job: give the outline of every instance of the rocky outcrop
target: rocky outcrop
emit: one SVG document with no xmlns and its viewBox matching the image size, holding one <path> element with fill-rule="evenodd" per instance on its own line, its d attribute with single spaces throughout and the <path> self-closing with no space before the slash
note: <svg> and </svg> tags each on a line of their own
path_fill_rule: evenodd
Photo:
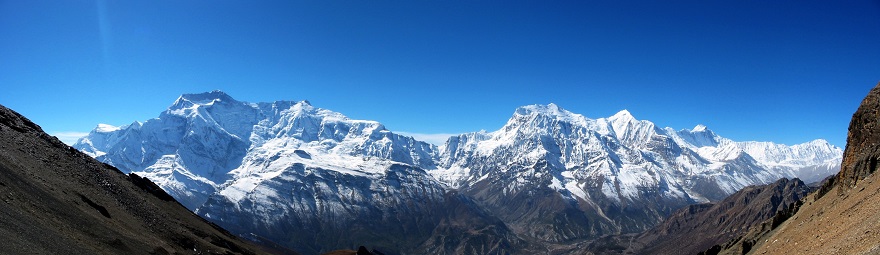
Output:
<svg viewBox="0 0 880 255">
<path fill-rule="evenodd" d="M 853 186 L 860 180 L 875 172 L 878 166 L 878 160 L 880 160 L 880 84 L 877 85 L 864 99 L 858 109 L 853 115 L 848 131 L 847 144 L 842 162 L 841 171 L 837 174 L 835 183 L 844 189 L 841 190 L 847 190 Z"/>
</svg>

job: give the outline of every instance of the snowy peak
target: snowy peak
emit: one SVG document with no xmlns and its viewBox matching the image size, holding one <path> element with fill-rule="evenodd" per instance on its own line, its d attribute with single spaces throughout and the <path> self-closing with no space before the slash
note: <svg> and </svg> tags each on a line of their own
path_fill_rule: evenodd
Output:
<svg viewBox="0 0 880 255">
<path fill-rule="evenodd" d="M 811 141 L 804 143 L 796 145 L 794 146 L 807 146 L 819 148 L 827 148 L 825 149 L 837 148 L 839 148 L 831 144 L 826 140 L 822 139 L 816 139 Z"/>
<path fill-rule="evenodd" d="M 635 117 L 628 110 L 624 109 L 615 114 L 608 118 L 609 120 L 627 122 L 636 121 Z"/>
<path fill-rule="evenodd" d="M 611 127 L 614 132 L 616 138 L 620 141 L 629 146 L 640 147 L 639 145 L 644 144 L 653 136 L 657 134 L 656 126 L 652 122 L 645 120 L 638 120 L 627 110 L 623 110 L 606 119 L 610 122 Z"/>
<path fill-rule="evenodd" d="M 165 112 L 166 114 L 179 115 L 181 116 L 194 115 L 204 110 L 203 108 L 211 107 L 215 105 L 222 105 L 228 107 L 244 106 L 244 104 L 232 98 L 232 97 L 221 91 L 215 89 L 215 91 L 193 94 L 184 94 L 178 97 L 178 98 Z"/>
<path fill-rule="evenodd" d="M 190 102 L 194 104 L 207 104 L 216 101 L 225 101 L 238 102 L 230 96 L 224 92 L 219 90 L 213 90 L 215 91 L 200 93 L 188 94 L 184 94 L 179 97 L 175 104 L 179 101 L 186 101 Z"/>
<path fill-rule="evenodd" d="M 818 139 L 804 143 L 792 146 L 792 149 L 798 151 L 803 151 L 816 152 L 828 154 L 842 154 L 842 149 L 831 144 L 823 139 Z"/>
<path fill-rule="evenodd" d="M 818 139 L 812 141 L 791 146 L 769 142 L 740 142 L 736 143 L 738 147 L 759 161 L 772 166 L 779 165 L 817 165 L 832 161 L 839 163 L 843 153 L 842 149 L 833 145 L 822 139 Z"/>
<path fill-rule="evenodd" d="M 261 102 L 260 107 L 266 116 L 258 125 L 254 139 L 260 144 L 271 139 L 284 138 L 290 138 L 306 143 L 323 141 L 321 146 L 328 149 L 334 148 L 342 142 L 347 140 L 351 143 L 358 143 L 381 140 L 386 136 L 390 136 L 390 132 L 379 122 L 367 120 L 353 120 L 340 113 L 312 106 L 308 101 L 293 102 L 289 101 L 279 101 L 269 105 Z M 360 146 L 351 146 L 347 153 L 355 153 L 355 148 L 364 148 Z"/>
<path fill-rule="evenodd" d="M 374 124 L 378 124 L 377 122 L 371 121 L 350 120 L 349 118 L 340 113 L 312 106 L 309 101 L 303 100 L 304 101 L 299 101 L 290 106 L 288 110 L 292 113 L 294 118 L 311 117 L 321 119 L 321 121 L 325 121 L 344 122 L 348 121 L 353 122 L 364 122 Z"/>
<path fill-rule="evenodd" d="M 698 124 L 692 129 L 683 129 L 676 132 L 671 128 L 667 128 L 667 133 L 675 134 L 680 139 L 682 143 L 691 145 L 695 148 L 712 147 L 718 147 L 720 144 L 732 142 L 724 138 L 718 136 L 704 125 Z"/>
<path fill-rule="evenodd" d="M 685 132 L 693 134 L 693 135 L 711 137 L 717 137 L 717 134 L 716 134 L 710 129 L 706 126 L 702 124 L 698 124 L 693 128 L 689 130 L 685 129 L 679 132 Z"/>
<path fill-rule="evenodd" d="M 515 112 L 513 117 L 514 119 L 519 116 L 541 116 L 565 120 L 570 119 L 577 119 L 584 118 L 580 114 L 575 114 L 560 107 L 555 104 L 551 103 L 546 105 L 540 105 L 540 104 L 524 106 L 517 108 Z"/>
<path fill-rule="evenodd" d="M 546 105 L 541 105 L 539 104 L 523 106 L 516 109 L 515 114 L 520 115 L 527 115 L 538 114 L 551 116 L 555 116 L 565 114 L 570 114 L 570 112 L 564 110 L 558 107 L 556 104 L 551 103 Z"/>
<path fill-rule="evenodd" d="M 517 126 L 526 126 L 538 128 L 545 128 L 552 126 L 561 122 L 580 126 L 584 126 L 588 125 L 588 119 L 581 115 L 570 112 L 552 103 L 545 105 L 530 105 L 517 108 L 513 115 L 506 125 L 506 129 L 510 129 Z"/>
</svg>

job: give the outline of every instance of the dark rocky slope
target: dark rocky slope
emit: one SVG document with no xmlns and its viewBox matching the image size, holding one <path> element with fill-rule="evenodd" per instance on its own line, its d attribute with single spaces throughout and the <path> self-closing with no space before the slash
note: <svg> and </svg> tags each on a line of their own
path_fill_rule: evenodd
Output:
<svg viewBox="0 0 880 255">
<path fill-rule="evenodd" d="M 638 253 L 655 254 L 695 254 L 710 249 L 713 245 L 726 242 L 747 232 L 749 228 L 771 219 L 778 213 L 790 210 L 798 204 L 800 200 L 813 190 L 798 179 L 781 179 L 774 183 L 758 186 L 749 186 L 714 204 L 693 205 L 678 211 L 658 226 L 642 234 L 631 247 L 644 246 Z"/>
<path fill-rule="evenodd" d="M 222 200 L 209 199 L 207 204 L 216 208 L 211 214 L 209 219 L 224 218 L 219 224 L 232 232 L 249 233 L 248 238 L 264 238 L 306 254 L 320 254 L 336 249 L 355 246 L 362 242 L 386 254 L 533 254 L 538 247 L 531 245 L 516 237 L 502 221 L 490 215 L 468 198 L 453 191 L 443 193 L 443 199 L 439 201 L 431 201 L 427 200 L 402 204 L 388 212 L 376 210 L 368 210 L 356 212 L 356 217 L 350 218 L 333 217 L 329 218 L 317 218 L 312 215 L 285 214 L 285 220 L 272 223 L 261 222 L 257 216 L 247 211 L 241 211 L 232 205 L 220 204 Z M 249 201 L 241 204 L 247 206 L 255 204 Z M 299 240 L 310 240 L 303 243 Z"/>
<path fill-rule="evenodd" d="M 752 226 L 758 226 L 784 212 L 790 211 L 798 205 L 801 199 L 814 190 L 798 179 L 781 179 L 773 183 L 765 185 L 749 186 L 716 203 L 698 204 L 687 206 L 675 212 L 669 217 L 656 226 L 640 234 L 616 235 L 599 238 L 588 245 L 586 250 L 598 254 L 697 254 L 745 234 Z"/>
<path fill-rule="evenodd" d="M 200 218 L 185 208 L 149 180 L 133 175 L 126 175 L 111 166 L 103 164 L 44 133 L 39 126 L 10 109 L 0 106 L 0 204 L 0 236 L 4 237 L 0 245 L 0 253 L 5 254 L 205 254 L 253 254 L 264 253 L 252 244 L 241 241 L 224 230 Z"/>
</svg>

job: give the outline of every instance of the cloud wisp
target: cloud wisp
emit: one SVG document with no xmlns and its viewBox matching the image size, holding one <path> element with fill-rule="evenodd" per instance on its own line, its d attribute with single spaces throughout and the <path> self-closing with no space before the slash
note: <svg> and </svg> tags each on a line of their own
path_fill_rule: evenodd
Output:
<svg viewBox="0 0 880 255">
<path fill-rule="evenodd" d="M 63 142 L 68 145 L 73 145 L 78 139 L 83 137 L 89 134 L 89 132 L 83 132 L 67 131 L 64 131 L 60 132 L 53 132 L 49 134 L 56 137 Z"/>
</svg>

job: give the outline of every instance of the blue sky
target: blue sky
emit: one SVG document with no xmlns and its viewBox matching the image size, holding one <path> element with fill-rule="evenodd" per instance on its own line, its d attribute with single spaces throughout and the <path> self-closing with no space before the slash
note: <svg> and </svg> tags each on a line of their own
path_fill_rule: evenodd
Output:
<svg viewBox="0 0 880 255">
<path fill-rule="evenodd" d="M 155 117 L 181 94 L 219 89 L 242 101 L 309 100 L 313 105 L 337 111 L 352 118 L 378 120 L 391 130 L 422 134 L 447 134 L 499 129 L 519 105 L 554 103 L 591 118 L 606 117 L 626 108 L 636 117 L 681 130 L 703 123 L 718 134 L 736 140 L 755 140 L 794 144 L 822 138 L 843 147 L 850 118 L 863 97 L 880 79 L 880 1 L 334 1 L 41 1 L 0 0 L 0 103 L 29 117 L 49 132 L 62 137 L 89 131 L 99 123 L 122 125 Z"/>
</svg>

